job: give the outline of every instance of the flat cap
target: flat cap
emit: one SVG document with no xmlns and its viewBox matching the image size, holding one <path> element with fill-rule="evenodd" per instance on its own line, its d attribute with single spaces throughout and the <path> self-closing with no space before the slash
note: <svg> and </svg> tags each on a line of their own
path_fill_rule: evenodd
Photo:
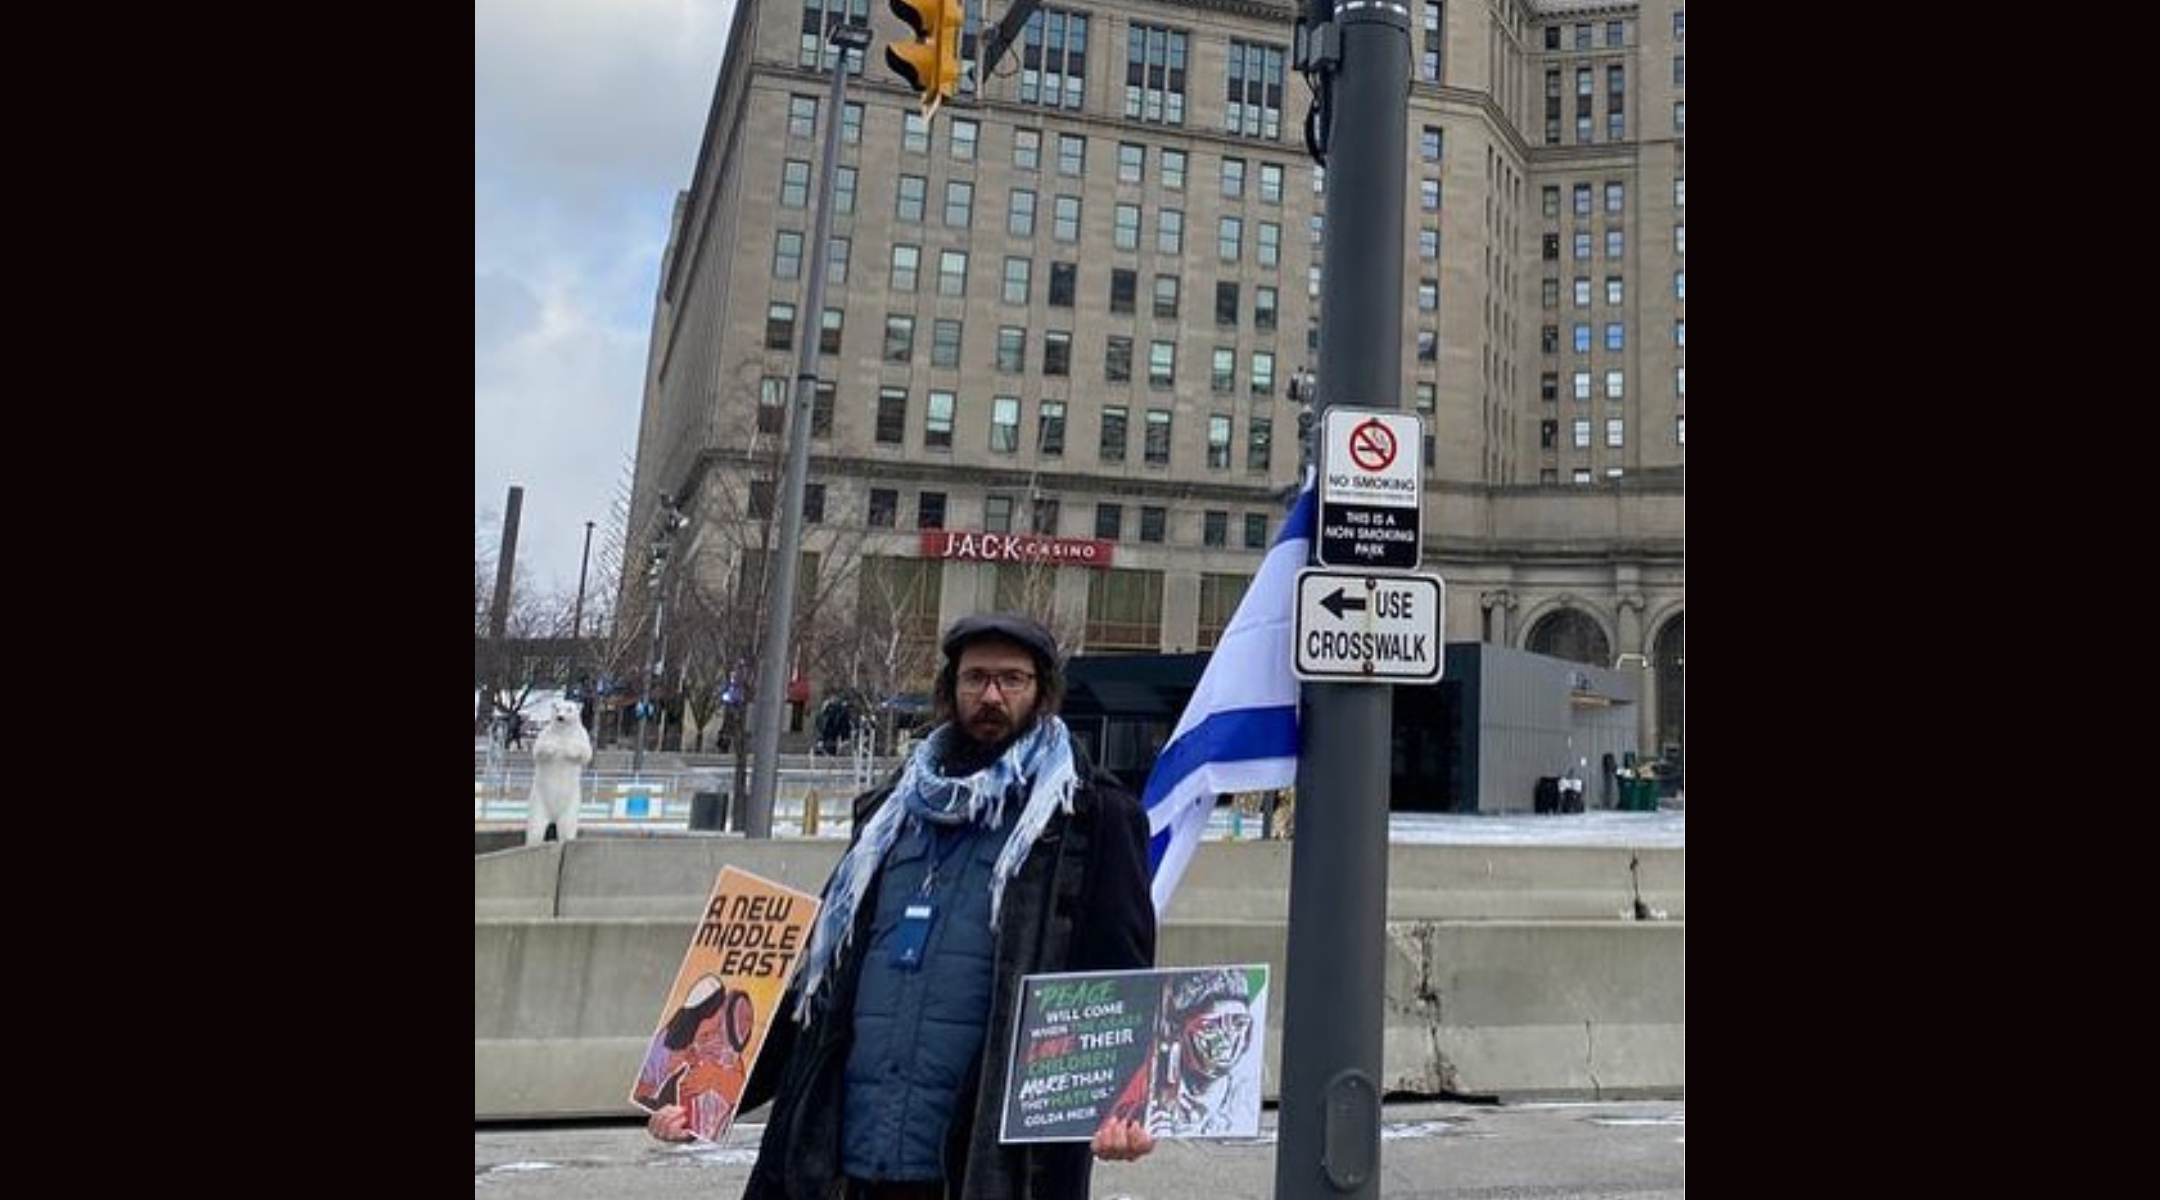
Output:
<svg viewBox="0 0 2160 1200">
<path fill-rule="evenodd" d="M 988 613 L 968 616 L 956 621 L 943 637 L 941 644 L 942 651 L 947 659 L 956 660 L 967 643 L 985 637 L 999 637 L 1025 647 L 1045 666 L 1057 663 L 1057 649 L 1053 637 L 1043 625 L 1028 616 L 1012 613 Z"/>
</svg>

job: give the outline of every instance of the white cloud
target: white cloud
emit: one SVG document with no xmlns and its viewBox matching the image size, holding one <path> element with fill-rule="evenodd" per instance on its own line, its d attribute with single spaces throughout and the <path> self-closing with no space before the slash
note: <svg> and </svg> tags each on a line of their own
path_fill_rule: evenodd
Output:
<svg viewBox="0 0 2160 1200">
<path fill-rule="evenodd" d="M 653 293 L 675 193 L 689 183 L 721 61 L 734 0 L 475 0 L 475 518 L 500 517 L 509 485 L 525 487 L 518 557 L 545 591 L 569 592 L 576 584 L 586 519 L 604 523 L 624 458 L 634 449 Z"/>
</svg>

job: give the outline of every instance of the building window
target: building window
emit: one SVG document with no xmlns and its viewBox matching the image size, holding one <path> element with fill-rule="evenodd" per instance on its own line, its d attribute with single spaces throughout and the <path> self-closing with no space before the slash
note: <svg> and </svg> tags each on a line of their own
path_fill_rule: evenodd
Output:
<svg viewBox="0 0 2160 1200">
<path fill-rule="evenodd" d="M 1067 308 L 1073 307 L 1077 284 L 1077 264 L 1069 262 L 1054 262 L 1051 270 L 1048 293 L 1048 306 Z"/>
<path fill-rule="evenodd" d="M 1117 504 L 1099 503 L 1096 507 L 1096 515 L 1094 535 L 1098 539 L 1116 541 L 1121 537 L 1122 517 L 1122 506 Z"/>
<path fill-rule="evenodd" d="M 1624 372 L 1616 369 L 1606 371 L 1605 376 L 1605 392 L 1608 400 L 1621 400 L 1624 396 Z"/>
<path fill-rule="evenodd" d="M 1428 382 L 1420 382 L 1415 385 L 1414 396 L 1414 404 L 1416 411 L 1429 414 L 1434 413 L 1436 406 L 1436 384 Z"/>
<path fill-rule="evenodd" d="M 819 345 L 820 354 L 841 354 L 841 348 L 844 323 L 844 310 L 829 308 L 822 311 Z"/>
<path fill-rule="evenodd" d="M 1165 541 L 1167 510 L 1160 506 L 1142 506 L 1141 511 L 1140 534 L 1139 540 L 1148 543 L 1160 543 Z"/>
<path fill-rule="evenodd" d="M 1113 243 L 1118 250 L 1137 250 L 1141 214 L 1139 206 L 1121 203 L 1114 206 Z"/>
<path fill-rule="evenodd" d="M 1182 238 L 1183 214 L 1181 210 L 1164 209 L 1159 212 L 1158 231 L 1158 252 L 1167 255 L 1177 255 L 1182 253 Z"/>
<path fill-rule="evenodd" d="M 1251 391 L 1253 396 L 1263 398 L 1270 397 L 1274 394 L 1275 364 L 1275 355 L 1269 351 L 1254 351 L 1251 360 Z"/>
<path fill-rule="evenodd" d="M 1624 446 L 1624 418 L 1607 418 L 1605 425 L 1605 445 L 1610 448 L 1619 448 Z"/>
<path fill-rule="evenodd" d="M 964 297 L 968 256 L 966 251 L 942 250 L 940 254 L 938 292 L 940 296 Z"/>
<path fill-rule="evenodd" d="M 1039 170 L 1042 135 L 1040 130 L 1020 128 L 1014 130 L 1012 163 L 1016 169 L 1032 171 Z"/>
<path fill-rule="evenodd" d="M 1558 392 L 1558 376 L 1556 372 L 1547 372 L 1540 375 L 1540 399 L 1545 402 L 1557 402 Z"/>
<path fill-rule="evenodd" d="M 1078 240 L 1081 221 L 1081 198 L 1059 195 L 1054 198 L 1053 239 L 1062 242 L 1074 242 Z"/>
<path fill-rule="evenodd" d="M 921 252 L 918 246 L 897 244 L 892 247 L 890 276 L 892 289 L 898 292 L 916 292 Z"/>
<path fill-rule="evenodd" d="M 774 252 L 773 272 L 776 279 L 793 280 L 800 277 L 804 237 L 801 233 L 783 230 L 776 233 Z"/>
<path fill-rule="evenodd" d="M 1423 6 L 1423 25 L 1419 45 L 1419 78 L 1424 82 L 1438 83 L 1442 81 L 1444 65 L 1444 5 L 1436 0 L 1429 0 Z"/>
<path fill-rule="evenodd" d="M 1605 303 L 1610 306 L 1619 306 L 1623 304 L 1624 296 L 1624 279 L 1620 276 L 1606 276 L 1605 281 Z"/>
<path fill-rule="evenodd" d="M 1144 459 L 1148 465 L 1167 466 L 1170 460 L 1172 413 L 1165 409 L 1149 409 L 1145 416 L 1144 443 Z"/>
<path fill-rule="evenodd" d="M 1437 279 L 1421 279 L 1418 284 L 1417 297 L 1417 306 L 1420 311 L 1429 312 L 1437 311 L 1439 298 L 1439 287 Z"/>
<path fill-rule="evenodd" d="M 1105 380 L 1112 383 L 1129 383 L 1131 376 L 1132 354 L 1132 338 L 1112 334 L 1106 341 Z"/>
<path fill-rule="evenodd" d="M 1070 177 L 1083 177 L 1085 172 L 1086 137 L 1064 134 L 1060 134 L 1058 140 L 1058 174 Z"/>
<path fill-rule="evenodd" d="M 1089 572 L 1089 599 L 1085 643 L 1091 650 L 1152 652 L 1160 649 L 1163 573 L 1159 571 L 1112 569 Z"/>
<path fill-rule="evenodd" d="M 1032 238 L 1034 231 L 1037 197 L 1033 190 L 1013 189 L 1009 195 L 1008 218 L 1008 233 L 1014 237 Z"/>
<path fill-rule="evenodd" d="M 1591 443 L 1591 420 L 1587 418 L 1578 418 L 1571 421 L 1571 429 L 1572 447 L 1579 449 L 1588 449 Z"/>
<path fill-rule="evenodd" d="M 1101 431 L 1099 442 L 1099 460 L 1104 463 L 1121 463 L 1126 461 L 1128 437 L 1127 432 L 1127 409 L 1123 406 L 1107 406 L 1103 409 Z"/>
<path fill-rule="evenodd" d="M 868 499 L 867 524 L 873 528 L 894 528 L 896 519 L 898 494 L 896 489 L 882 488 L 870 488 Z"/>
<path fill-rule="evenodd" d="M 951 449 L 957 395 L 953 392 L 933 390 L 927 394 L 924 444 L 926 448 Z"/>
<path fill-rule="evenodd" d="M 1267 516 L 1262 513 L 1247 513 L 1244 519 L 1244 546 L 1249 549 L 1262 549 L 1266 547 Z"/>
<path fill-rule="evenodd" d="M 1624 232 L 1619 229 L 1608 229 L 1605 235 L 1605 257 L 1609 260 L 1618 260 L 1624 257 Z"/>
<path fill-rule="evenodd" d="M 788 350 L 792 348 L 795 307 L 792 303 L 775 302 L 768 305 L 768 312 L 765 344 L 768 349 Z"/>
<path fill-rule="evenodd" d="M 1423 161 L 1436 162 L 1440 160 L 1442 152 L 1442 132 L 1439 126 L 1424 126 L 1421 131 L 1420 146 L 1420 156 Z"/>
<path fill-rule="evenodd" d="M 835 171 L 833 198 L 835 214 L 850 214 L 855 211 L 857 184 L 857 169 L 849 166 L 838 166 Z"/>
<path fill-rule="evenodd" d="M 1117 175 L 1120 183 L 1139 185 L 1144 182 L 1145 147 L 1137 143 L 1120 142 L 1118 146 L 1118 160 Z"/>
<path fill-rule="evenodd" d="M 1152 388 L 1173 388 L 1175 383 L 1175 342 L 1153 341 L 1150 348 L 1150 368 L 1149 381 Z"/>
<path fill-rule="evenodd" d="M 1589 371 L 1577 371 L 1572 373 L 1571 380 L 1573 397 L 1576 401 L 1587 403 L 1591 395 L 1590 376 Z"/>
<path fill-rule="evenodd" d="M 810 174 L 810 164 L 805 160 L 786 159 L 783 164 L 783 175 L 779 203 L 784 208 L 805 208 L 807 203 Z"/>
<path fill-rule="evenodd" d="M 1034 497 L 1031 502 L 1031 532 L 1039 535 L 1054 536 L 1058 534 L 1061 503 L 1057 497 Z"/>
<path fill-rule="evenodd" d="M 1605 327 L 1605 349 L 1609 351 L 1624 351 L 1625 345 L 1624 325 L 1619 322 L 1608 322 Z"/>
<path fill-rule="evenodd" d="M 1440 248 L 1440 230 L 1432 227 L 1424 227 L 1418 231 L 1418 254 L 1421 261 L 1433 262 L 1438 260 Z"/>
<path fill-rule="evenodd" d="M 1206 510 L 1203 515 L 1203 546 L 1213 548 L 1218 548 L 1227 546 L 1228 512 L 1219 510 Z"/>
<path fill-rule="evenodd" d="M 998 453 L 1017 453 L 1019 441 L 1020 400 L 1016 397 L 999 396 L 993 398 L 989 444 L 989 450 Z"/>
<path fill-rule="evenodd" d="M 788 403 L 787 382 L 784 378 L 767 376 L 761 380 L 756 425 L 759 434 L 775 434 L 783 432 Z"/>
<path fill-rule="evenodd" d="M 954 118 L 951 123 L 949 154 L 955 161 L 976 162 L 979 137 L 979 124 L 972 119 Z"/>
<path fill-rule="evenodd" d="M 1230 133 L 1273 140 L 1280 138 L 1284 88 L 1285 49 L 1278 47 L 1234 40 L 1230 41 L 1226 81 L 1225 129 Z"/>
<path fill-rule="evenodd" d="M 1020 257 L 1008 257 L 1005 261 L 1005 268 L 1002 289 L 1002 299 L 1006 304 L 1023 305 L 1028 304 L 1030 289 L 1031 260 Z"/>
<path fill-rule="evenodd" d="M 984 505 L 983 528 L 987 532 L 1004 534 L 1011 532 L 1011 523 L 1013 500 L 1011 496 L 1003 494 L 990 494 L 985 497 Z"/>
<path fill-rule="evenodd" d="M 1123 111 L 1124 118 L 1182 126 L 1185 113 L 1188 37 L 1185 32 L 1133 23 L 1128 30 L 1128 58 Z"/>
<path fill-rule="evenodd" d="M 1224 198 L 1239 199 L 1243 197 L 1246 162 L 1242 158 L 1226 157 L 1221 160 L 1220 169 L 1220 193 Z"/>
<path fill-rule="evenodd" d="M 1216 287 L 1214 312 L 1216 325 L 1222 327 L 1235 328 L 1238 322 L 1239 294 L 1239 284 L 1233 281 L 1219 281 Z"/>
<path fill-rule="evenodd" d="M 1062 457 L 1065 439 L 1066 404 L 1062 401 L 1045 399 L 1039 403 L 1038 440 L 1038 454 L 1043 457 Z"/>
<path fill-rule="evenodd" d="M 851 248 L 851 240 L 846 238 L 829 237 L 829 259 L 827 267 L 827 284 L 842 286 L 846 285 Z"/>
<path fill-rule="evenodd" d="M 1236 364 L 1236 352 L 1234 347 L 1217 347 L 1213 350 L 1211 366 L 1211 392 L 1227 394 L 1235 390 Z"/>
<path fill-rule="evenodd" d="M 788 133 L 790 137 L 807 139 L 814 136 L 819 103 L 815 96 L 790 95 L 788 114 Z"/>
<path fill-rule="evenodd" d="M 1556 419 L 1545 419 L 1540 422 L 1540 449 L 1545 450 L 1557 449 L 1558 423 Z"/>
<path fill-rule="evenodd" d="M 957 369 L 961 364 L 962 320 L 941 318 L 933 320 L 932 330 L 933 338 L 931 365 L 940 368 Z"/>
<path fill-rule="evenodd" d="M 1578 231 L 1571 236 L 1572 258 L 1577 261 L 1584 261 L 1590 259 L 1592 254 L 1592 235 L 1587 231 Z"/>
<path fill-rule="evenodd" d="M 946 494 L 941 492 L 923 491 L 918 498 L 918 508 L 917 527 L 923 529 L 945 529 L 946 509 Z"/>
<path fill-rule="evenodd" d="M 1678 414 L 1675 419 L 1675 445 L 1685 447 L 1685 414 Z"/>
<path fill-rule="evenodd" d="M 907 411 L 907 394 L 905 389 L 886 387 L 880 389 L 877 406 L 875 424 L 875 439 L 878 444 L 893 445 L 903 445 Z"/>
<path fill-rule="evenodd" d="M 1573 344 L 1573 351 L 1578 354 L 1586 354 L 1590 352 L 1592 339 L 1591 326 L 1587 323 L 1578 322 L 1572 326 Z"/>
<path fill-rule="evenodd" d="M 1441 208 L 1441 184 L 1439 180 L 1429 178 L 1420 180 L 1420 205 L 1422 210 L 1428 212 L 1438 212 Z"/>
<path fill-rule="evenodd" d="M 1187 170 L 1187 153 L 1181 150 L 1161 149 L 1159 161 L 1163 186 L 1166 190 L 1179 191 L 1184 190 Z"/>
<path fill-rule="evenodd" d="M 912 361 L 912 346 L 916 319 L 911 315 L 889 314 L 886 321 L 883 362 L 904 364 Z"/>
<path fill-rule="evenodd" d="M 1573 296 L 1575 308 L 1586 308 L 1590 306 L 1591 300 L 1591 289 L 1590 280 L 1586 277 L 1575 277 L 1573 281 Z"/>
<path fill-rule="evenodd" d="M 1279 265 L 1281 232 L 1280 224 L 1263 221 L 1257 224 L 1257 255 L 1259 266 L 1272 268 Z"/>
<path fill-rule="evenodd" d="M 930 122 L 914 110 L 907 110 L 902 112 L 903 130 L 903 149 L 908 152 L 919 153 L 928 153 Z"/>
<path fill-rule="evenodd" d="M 1674 321 L 1674 345 L 1681 348 L 1685 347 L 1685 327 L 1684 318 L 1679 318 Z"/>
<path fill-rule="evenodd" d="M 1420 330 L 1417 334 L 1417 362 L 1437 362 L 1437 332 L 1433 330 Z"/>
<path fill-rule="evenodd" d="M 1030 17 L 1022 29 L 1020 44 L 1020 79 L 1019 96 L 1022 103 L 1073 109 L 1083 109 L 1089 17 L 1080 12 L 1043 8 Z"/>
<path fill-rule="evenodd" d="M 1236 262 L 1241 255 L 1242 235 L 1242 221 L 1239 217 L 1219 217 L 1218 245 L 1219 259 L 1225 262 Z"/>
<path fill-rule="evenodd" d="M 1026 332 L 1023 327 L 1003 326 L 998 331 L 995 355 L 995 367 L 998 372 L 1006 374 L 1019 374 L 1025 371 L 1025 340 Z"/>
<path fill-rule="evenodd" d="M 1071 333 L 1062 331 L 1048 331 L 1045 335 L 1043 373 L 1044 377 L 1065 377 L 1070 375 Z"/>
<path fill-rule="evenodd" d="M 1226 414 L 1211 414 L 1209 418 L 1206 458 L 1207 467 L 1212 470 L 1226 470 L 1230 468 L 1231 457 L 1232 418 Z M 1168 414 L 1164 413 L 1163 427 L 1165 432 L 1164 461 L 1167 461 L 1167 448 Z M 1150 432 L 1153 433 L 1153 412 L 1150 416 Z"/>
<path fill-rule="evenodd" d="M 1255 286 L 1254 329 L 1260 332 L 1272 332 L 1277 329 L 1278 315 L 1278 288 L 1271 286 Z"/>
<path fill-rule="evenodd" d="M 1153 314 L 1157 319 L 1175 320 L 1179 314 L 1180 278 L 1175 275 L 1157 275 L 1154 281 Z"/>
<path fill-rule="evenodd" d="M 1269 469 L 1271 461 L 1272 425 L 1271 418 L 1259 416 L 1250 417 L 1248 431 L 1248 471 L 1264 473 Z M 1254 544 L 1248 538 L 1248 545 Z"/>
<path fill-rule="evenodd" d="M 848 103 L 843 106 L 842 141 L 844 145 L 859 145 L 861 141 L 864 107 L 861 103 Z"/>
</svg>

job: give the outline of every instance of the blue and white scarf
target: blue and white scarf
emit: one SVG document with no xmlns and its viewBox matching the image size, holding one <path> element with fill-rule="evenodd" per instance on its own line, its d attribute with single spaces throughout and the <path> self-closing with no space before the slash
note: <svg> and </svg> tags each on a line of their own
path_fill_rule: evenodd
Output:
<svg viewBox="0 0 2160 1200">
<path fill-rule="evenodd" d="M 1069 734 L 1063 722 L 1053 716 L 1042 719 L 993 762 L 968 776 L 945 776 L 939 766 L 966 736 L 954 723 L 942 724 L 917 746 L 890 797 L 868 821 L 826 887 L 821 911 L 803 965 L 803 988 L 794 1016 L 800 1026 L 810 1025 L 813 998 L 829 976 L 832 963 L 853 936 L 855 914 L 875 873 L 911 816 L 935 825 L 956 826 L 973 822 L 993 831 L 1002 824 L 1005 799 L 1019 785 L 1031 783 L 1026 803 L 995 862 L 989 886 L 991 929 L 998 927 L 1004 886 L 1026 857 L 1056 809 L 1070 814 L 1078 781 Z"/>
</svg>

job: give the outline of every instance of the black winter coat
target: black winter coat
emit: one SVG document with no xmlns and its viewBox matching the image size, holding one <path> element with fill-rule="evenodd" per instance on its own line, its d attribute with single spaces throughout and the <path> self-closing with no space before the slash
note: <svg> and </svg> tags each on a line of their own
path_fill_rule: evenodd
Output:
<svg viewBox="0 0 2160 1200">
<path fill-rule="evenodd" d="M 1087 1143 L 1000 1144 L 998 1137 L 1021 977 L 1028 974 L 1152 968 L 1156 930 L 1148 876 L 1146 820 L 1135 797 L 1087 760 L 1075 744 L 1076 765 L 1082 778 L 1070 817 L 1056 812 L 1008 884 L 996 939 L 996 973 L 987 1032 L 971 1092 L 962 1094 L 955 1120 L 946 1141 L 947 1195 L 955 1200 L 1086 1200 L 1093 1158 Z M 854 933 L 815 1004 L 816 1018 L 806 1031 L 793 1020 L 801 977 L 788 988 L 741 1101 L 743 1112 L 772 1100 L 756 1166 L 744 1193 L 745 1200 L 835 1200 L 845 1189 L 839 1159 L 842 1073 L 852 1039 L 851 1010 L 875 904 L 860 904 Z M 854 827 L 858 831 L 892 792 L 889 784 L 856 798 Z M 879 881 L 873 878 L 866 894 L 875 897 Z"/>
</svg>

